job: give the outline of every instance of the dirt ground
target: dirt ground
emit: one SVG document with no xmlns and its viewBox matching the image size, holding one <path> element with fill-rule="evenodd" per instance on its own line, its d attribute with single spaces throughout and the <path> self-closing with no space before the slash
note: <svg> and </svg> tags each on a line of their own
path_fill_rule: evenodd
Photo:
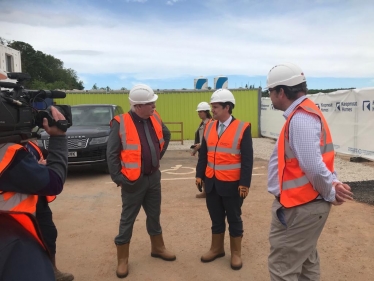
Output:
<svg viewBox="0 0 374 281">
<path fill-rule="evenodd" d="M 200 256 L 210 248 L 210 220 L 204 200 L 195 198 L 197 192 L 194 182 L 195 157 L 191 157 L 187 151 L 168 151 L 162 161 L 162 209 L 161 220 L 166 247 L 176 252 L 177 260 L 173 262 L 167 262 L 150 257 L 150 241 L 145 228 L 145 213 L 141 210 L 136 221 L 130 246 L 129 275 L 125 280 L 269 280 L 267 268 L 267 256 L 269 251 L 268 234 L 270 223 L 270 208 L 273 198 L 266 190 L 267 160 L 255 159 L 252 184 L 249 195 L 243 205 L 242 214 L 245 229 L 242 246 L 243 269 L 234 272 L 230 267 L 230 251 L 227 231 L 225 244 L 226 256 L 208 264 L 200 263 Z M 51 205 L 59 234 L 57 245 L 57 263 L 60 270 L 72 272 L 76 280 L 100 281 L 105 280 L 120 280 L 115 276 L 116 262 L 116 251 L 113 239 L 117 233 L 121 209 L 120 189 L 112 183 L 109 175 L 94 173 L 91 169 L 83 168 L 70 171 L 63 193 Z M 321 259 L 321 280 L 335 281 L 346 280 L 367 281 L 374 280 L 374 206 L 356 202 L 349 202 L 339 207 L 333 207 L 326 225 L 319 241 L 318 247 Z"/>
</svg>

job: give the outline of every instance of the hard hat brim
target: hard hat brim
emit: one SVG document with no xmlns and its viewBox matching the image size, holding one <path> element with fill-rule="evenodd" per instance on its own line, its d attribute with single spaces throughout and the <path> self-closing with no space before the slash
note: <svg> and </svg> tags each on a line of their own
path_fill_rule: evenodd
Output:
<svg viewBox="0 0 374 281">
<path fill-rule="evenodd" d="M 129 98 L 130 104 L 132 105 L 145 104 L 154 102 L 158 99 L 158 95 L 156 94 L 154 94 L 153 98 L 151 100 L 145 101 L 133 101 L 133 100 Z"/>
</svg>

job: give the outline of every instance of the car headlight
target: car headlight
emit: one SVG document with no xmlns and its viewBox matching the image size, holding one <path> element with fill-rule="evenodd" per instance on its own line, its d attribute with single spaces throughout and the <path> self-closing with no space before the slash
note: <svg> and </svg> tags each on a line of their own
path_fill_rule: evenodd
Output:
<svg viewBox="0 0 374 281">
<path fill-rule="evenodd" d="M 108 139 L 108 136 L 103 137 L 93 138 L 92 138 L 90 142 L 90 145 L 94 145 L 106 143 Z"/>
<path fill-rule="evenodd" d="M 40 147 L 44 147 L 43 140 L 38 139 L 37 141 L 37 145 Z"/>
</svg>

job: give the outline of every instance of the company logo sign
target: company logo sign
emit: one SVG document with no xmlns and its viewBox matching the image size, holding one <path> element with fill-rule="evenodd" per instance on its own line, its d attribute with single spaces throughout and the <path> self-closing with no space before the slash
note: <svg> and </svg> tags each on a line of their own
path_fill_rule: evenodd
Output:
<svg viewBox="0 0 374 281">
<path fill-rule="evenodd" d="M 336 111 L 340 111 L 341 107 L 340 106 L 340 102 L 336 102 L 336 109 L 335 107 Z"/>
<path fill-rule="evenodd" d="M 353 112 L 353 108 L 357 107 L 357 102 L 336 102 L 335 109 L 335 111 L 349 112 Z"/>
<path fill-rule="evenodd" d="M 374 112 L 374 102 L 373 100 L 372 104 L 370 100 L 365 100 L 367 101 L 363 101 L 362 106 L 362 110 L 365 111 L 371 111 L 373 110 Z"/>
<path fill-rule="evenodd" d="M 330 109 L 333 109 L 333 103 L 322 103 L 318 104 L 319 109 L 323 112 L 329 112 Z"/>
</svg>

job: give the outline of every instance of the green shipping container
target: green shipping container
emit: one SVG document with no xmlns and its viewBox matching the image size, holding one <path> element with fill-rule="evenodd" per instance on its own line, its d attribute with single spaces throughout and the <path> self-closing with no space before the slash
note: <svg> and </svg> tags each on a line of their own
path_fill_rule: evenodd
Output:
<svg viewBox="0 0 374 281">
<path fill-rule="evenodd" d="M 211 95 L 215 91 L 160 91 L 155 93 L 160 95 L 156 103 L 156 108 L 163 120 L 171 131 L 181 131 L 181 126 L 179 123 L 183 123 L 183 139 L 192 140 L 199 124 L 200 120 L 197 114 L 196 109 L 198 103 L 205 101 L 209 103 Z M 57 104 L 66 104 L 70 105 L 85 104 L 116 104 L 121 106 L 126 112 L 130 107 L 128 96 L 128 91 L 112 91 L 107 93 L 99 91 L 88 91 L 86 92 L 79 91 L 75 92 L 67 92 L 67 97 L 64 99 L 55 99 Z M 251 124 L 252 137 L 259 137 L 259 95 L 257 89 L 249 90 L 231 90 L 236 100 L 236 104 L 232 114 L 239 120 L 250 122 Z M 181 134 L 176 132 L 172 132 L 172 140 L 176 140 L 181 139 Z M 176 124 L 168 124 L 168 122 L 179 122 Z"/>
</svg>

